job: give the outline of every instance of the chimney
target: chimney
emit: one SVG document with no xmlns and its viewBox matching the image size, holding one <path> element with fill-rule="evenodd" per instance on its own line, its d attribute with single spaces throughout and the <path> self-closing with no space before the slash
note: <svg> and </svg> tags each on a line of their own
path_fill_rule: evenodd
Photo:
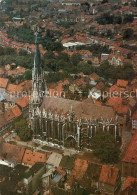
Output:
<svg viewBox="0 0 137 195">
<path fill-rule="evenodd" d="M 112 177 L 113 173 L 113 167 L 110 167 L 109 174 L 109 178 Z"/>
</svg>

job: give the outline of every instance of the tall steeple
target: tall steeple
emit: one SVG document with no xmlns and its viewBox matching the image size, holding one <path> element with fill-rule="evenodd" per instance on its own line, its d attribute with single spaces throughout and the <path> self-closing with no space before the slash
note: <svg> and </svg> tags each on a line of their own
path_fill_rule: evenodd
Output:
<svg viewBox="0 0 137 195">
<path fill-rule="evenodd" d="M 34 59 L 33 74 L 36 76 L 41 74 L 42 72 L 41 61 L 39 48 L 38 39 L 38 34 L 36 31 L 35 44 L 35 48 Z"/>
<path fill-rule="evenodd" d="M 35 41 L 35 45 L 34 60 L 32 75 L 32 92 L 34 92 L 35 90 L 35 95 L 37 90 L 38 97 L 39 96 L 42 100 L 44 93 L 45 95 L 46 87 L 46 86 L 44 78 L 44 72 L 42 70 L 41 58 L 39 49 L 38 38 L 38 33 L 36 33 Z"/>
<path fill-rule="evenodd" d="M 34 138 L 40 135 L 40 132 L 38 130 L 38 124 L 36 124 L 36 120 L 35 120 L 37 115 L 37 111 L 40 107 L 42 103 L 43 99 L 44 94 L 45 96 L 46 88 L 46 83 L 44 77 L 44 71 L 42 71 L 42 68 L 40 54 L 38 40 L 38 33 L 36 33 L 35 42 L 35 46 L 34 61 L 32 75 L 32 90 L 30 99 L 29 110 L 29 122 L 30 126 L 33 131 Z"/>
</svg>

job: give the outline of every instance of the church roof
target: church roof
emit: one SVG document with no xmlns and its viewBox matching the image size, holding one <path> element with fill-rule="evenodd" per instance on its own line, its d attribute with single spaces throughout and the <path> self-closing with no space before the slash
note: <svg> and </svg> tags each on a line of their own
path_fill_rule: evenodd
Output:
<svg viewBox="0 0 137 195">
<path fill-rule="evenodd" d="M 68 114 L 71 107 L 72 106 L 75 113 L 75 115 L 77 118 L 81 118 L 94 119 L 103 117 L 105 119 L 109 119 L 113 118 L 114 120 L 115 115 L 112 107 L 106 106 L 100 106 L 93 104 L 72 100 L 65 99 L 61 98 L 49 97 L 44 97 L 43 102 L 41 108 L 43 109 L 44 107 L 46 111 L 50 111 L 55 112 L 55 111 L 59 114 L 64 113 L 62 114 L 66 115 Z"/>
</svg>

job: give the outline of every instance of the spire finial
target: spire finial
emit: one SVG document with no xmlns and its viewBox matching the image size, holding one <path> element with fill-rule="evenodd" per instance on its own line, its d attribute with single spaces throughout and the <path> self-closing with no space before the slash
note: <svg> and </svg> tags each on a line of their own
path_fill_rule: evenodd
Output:
<svg viewBox="0 0 137 195">
<path fill-rule="evenodd" d="M 39 43 L 37 41 L 38 37 L 38 31 L 36 31 L 35 41 L 35 45 Z"/>
</svg>

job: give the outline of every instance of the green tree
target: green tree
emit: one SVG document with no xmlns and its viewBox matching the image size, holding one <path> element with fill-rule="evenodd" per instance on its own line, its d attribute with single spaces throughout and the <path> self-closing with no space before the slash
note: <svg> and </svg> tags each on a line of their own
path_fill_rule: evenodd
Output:
<svg viewBox="0 0 137 195">
<path fill-rule="evenodd" d="M 4 54 L 7 55 L 11 55 L 16 54 L 16 50 L 13 48 L 8 47 L 6 48 L 5 48 L 4 52 L 5 50 Z"/>
<path fill-rule="evenodd" d="M 27 141 L 31 140 L 32 136 L 32 132 L 30 128 L 28 128 L 28 126 L 27 122 L 24 118 L 20 118 L 14 121 L 14 128 L 18 135 L 22 141 Z"/>
<path fill-rule="evenodd" d="M 54 59 L 45 59 L 44 62 L 44 70 L 47 71 L 56 71 L 57 69 L 56 60 Z"/>
<path fill-rule="evenodd" d="M 32 72 L 29 70 L 27 70 L 24 75 L 24 79 L 27 80 L 31 80 L 32 78 Z"/>
<path fill-rule="evenodd" d="M 63 49 L 63 47 L 62 43 L 58 42 L 55 42 L 54 44 L 53 51 L 61 52 Z"/>
<path fill-rule="evenodd" d="M 59 54 L 57 58 L 57 60 L 64 60 L 65 62 L 69 62 L 70 60 L 70 58 L 68 54 L 67 53 L 63 53 L 63 52 Z"/>
<path fill-rule="evenodd" d="M 126 40 L 131 38 L 133 36 L 133 32 L 135 32 L 130 28 L 129 28 L 125 30 L 123 34 L 123 39 L 127 39 Z"/>
<path fill-rule="evenodd" d="M 82 57 L 81 54 L 76 53 L 72 55 L 71 60 L 73 65 L 76 66 L 77 66 L 80 61 L 82 61 Z"/>
<path fill-rule="evenodd" d="M 55 59 L 55 53 L 54 55 L 53 51 L 47 51 L 44 55 L 44 59 Z"/>
<path fill-rule="evenodd" d="M 82 72 L 86 75 L 88 75 L 92 73 L 93 72 L 93 68 L 91 64 L 90 66 L 87 62 L 82 61 L 80 62 L 79 63 L 77 67 L 77 71 L 78 73 Z"/>
<path fill-rule="evenodd" d="M 115 142 L 115 138 L 109 133 L 103 132 L 101 133 L 99 133 L 94 136 L 91 141 L 91 147 L 94 153 L 101 161 L 101 162 L 108 163 L 117 163 L 119 158 L 119 155 L 120 151 L 116 141 Z"/>
<path fill-rule="evenodd" d="M 19 51 L 19 55 L 21 56 L 25 56 L 29 53 L 25 50 L 21 49 Z"/>
<path fill-rule="evenodd" d="M 4 55 L 4 48 L 0 46 L 0 56 L 3 55 Z"/>
</svg>

